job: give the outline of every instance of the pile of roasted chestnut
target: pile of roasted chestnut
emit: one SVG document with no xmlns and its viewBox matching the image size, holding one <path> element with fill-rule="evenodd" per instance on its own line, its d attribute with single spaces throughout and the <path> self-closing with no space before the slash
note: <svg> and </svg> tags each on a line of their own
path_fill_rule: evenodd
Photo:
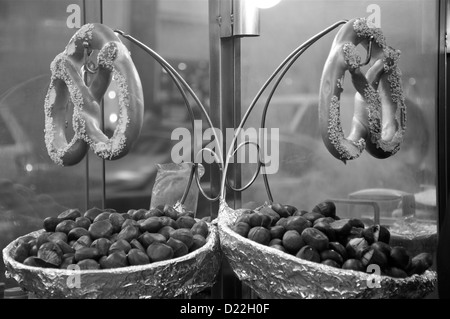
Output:
<svg viewBox="0 0 450 319">
<path fill-rule="evenodd" d="M 380 267 L 381 274 L 397 278 L 403 278 L 416 274 L 421 274 L 431 267 L 433 262 L 431 253 L 421 253 L 414 257 L 410 256 L 404 247 L 398 246 L 393 247 L 389 246 L 390 238 L 390 233 L 387 227 L 380 225 L 366 226 L 361 219 L 340 219 L 336 214 L 336 208 L 334 202 L 326 201 L 318 204 L 310 211 L 300 211 L 294 206 L 275 203 L 263 206 L 254 210 L 246 210 L 236 221 L 232 228 L 238 234 L 251 240 L 306 260 L 338 268 L 347 269 L 366 272 L 369 265 L 376 265 Z"/>
<path fill-rule="evenodd" d="M 75 269 L 74 264 L 82 270 L 91 269 L 108 269 L 138 265 L 143 265 L 179 257 L 194 251 L 205 245 L 209 234 L 209 229 L 205 218 L 201 220 L 196 220 L 192 212 L 186 212 L 180 213 L 171 206 L 165 205 L 148 210 L 144 209 L 130 210 L 126 213 L 119 213 L 112 209 L 91 208 L 82 214 L 79 209 L 69 209 L 61 213 L 56 217 L 47 217 L 43 222 L 44 230 L 37 238 L 30 235 L 20 238 L 12 252 L 12 257 L 17 261 L 29 266 L 48 268 Z"/>
</svg>

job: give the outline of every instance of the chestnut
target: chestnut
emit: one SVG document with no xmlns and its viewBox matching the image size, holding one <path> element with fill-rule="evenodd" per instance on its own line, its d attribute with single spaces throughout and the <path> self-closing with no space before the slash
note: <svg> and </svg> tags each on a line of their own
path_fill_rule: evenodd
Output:
<svg viewBox="0 0 450 319">
<path fill-rule="evenodd" d="M 375 264 L 379 266 L 383 269 L 387 266 L 388 262 L 388 257 L 380 250 L 372 247 L 368 247 L 363 251 L 361 253 L 361 257 L 360 259 L 363 264 L 364 267 L 367 267 L 368 265 Z"/>
<path fill-rule="evenodd" d="M 273 238 L 269 243 L 268 245 L 270 246 L 277 245 L 283 245 L 282 239 L 278 238 Z"/>
<path fill-rule="evenodd" d="M 272 238 L 279 238 L 281 239 L 286 231 L 286 229 L 282 226 L 274 226 L 270 228 L 271 239 Z"/>
<path fill-rule="evenodd" d="M 371 246 L 377 249 L 380 249 L 386 256 L 390 256 L 391 252 L 391 246 L 383 242 L 378 241 L 378 242 L 373 243 Z"/>
<path fill-rule="evenodd" d="M 373 244 L 375 242 L 380 241 L 389 244 L 390 238 L 390 233 L 388 229 L 384 226 L 380 225 L 373 225 L 363 230 L 362 234 L 369 244 Z"/>
<path fill-rule="evenodd" d="M 283 205 L 283 209 L 287 211 L 290 216 L 293 216 L 298 210 L 295 206 L 289 205 Z"/>
<path fill-rule="evenodd" d="M 81 217 L 76 218 L 75 223 L 76 227 L 81 227 L 86 229 L 87 230 L 88 230 L 90 225 L 91 225 L 91 222 L 89 218 L 83 216 Z"/>
<path fill-rule="evenodd" d="M 419 275 L 423 274 L 425 271 L 433 265 L 433 258 L 431 254 L 429 253 L 420 253 L 411 259 L 411 264 L 408 270 L 408 275 L 418 274 Z"/>
<path fill-rule="evenodd" d="M 193 237 L 193 244 L 189 248 L 189 252 L 195 251 L 196 250 L 202 247 L 207 244 L 206 238 L 199 234 L 195 234 Z"/>
<path fill-rule="evenodd" d="M 111 241 L 105 238 L 101 238 L 94 240 L 90 246 L 91 247 L 96 248 L 101 256 L 104 256 L 108 254 L 109 249 L 112 244 Z"/>
<path fill-rule="evenodd" d="M 101 257 L 101 256 L 97 248 L 91 247 L 85 247 L 79 249 L 75 252 L 74 259 L 77 262 L 79 262 L 86 259 L 97 259 Z"/>
<path fill-rule="evenodd" d="M 127 240 L 123 239 L 118 239 L 117 241 L 110 245 L 108 252 L 109 255 L 117 251 L 122 251 L 126 254 L 131 250 L 131 246 L 129 242 Z"/>
<path fill-rule="evenodd" d="M 127 255 L 127 259 L 129 264 L 133 266 L 134 265 L 144 265 L 150 263 L 150 260 L 146 252 L 142 251 L 138 249 L 131 249 Z"/>
<path fill-rule="evenodd" d="M 286 218 L 292 215 L 288 210 L 288 209 L 279 203 L 272 203 L 272 205 L 270 205 L 270 208 L 279 215 L 280 218 Z"/>
<path fill-rule="evenodd" d="M 317 219 L 324 218 L 324 215 L 321 214 L 317 212 L 310 212 L 303 215 L 303 217 L 307 219 L 311 224 L 315 224 L 314 223 Z"/>
<path fill-rule="evenodd" d="M 315 228 L 319 230 L 323 233 L 328 237 L 329 241 L 335 241 L 336 239 L 335 231 L 334 230 L 330 225 L 330 224 L 324 221 L 320 222 L 315 222 L 313 228 Z"/>
<path fill-rule="evenodd" d="M 404 270 L 408 269 L 411 259 L 407 251 L 404 247 L 398 246 L 394 246 L 396 247 L 392 247 L 392 248 L 389 255 L 389 260 L 391 265 L 400 269 Z"/>
<path fill-rule="evenodd" d="M 42 244 L 38 250 L 37 257 L 48 263 L 53 265 L 58 268 L 62 261 L 62 257 L 63 253 L 60 247 L 56 244 L 52 242 L 47 242 L 43 244 Z"/>
<path fill-rule="evenodd" d="M 301 236 L 306 245 L 308 245 L 314 248 L 319 252 L 328 249 L 329 241 L 328 237 L 322 232 L 319 229 L 310 227 L 304 230 L 301 234 Z"/>
<path fill-rule="evenodd" d="M 100 264 L 96 261 L 92 259 L 85 259 L 83 260 L 78 262 L 77 265 L 80 269 L 81 270 L 96 270 L 100 269 Z"/>
<path fill-rule="evenodd" d="M 326 259 L 321 262 L 322 264 L 336 268 L 341 268 L 340 264 L 334 260 L 330 259 Z"/>
<path fill-rule="evenodd" d="M 395 267 L 388 267 L 390 268 L 386 268 L 384 271 L 386 275 L 395 278 L 404 278 L 408 277 L 408 274 L 402 269 Z"/>
<path fill-rule="evenodd" d="M 348 259 L 343 263 L 342 268 L 342 269 L 346 269 L 351 270 L 360 271 L 364 272 L 365 269 L 361 261 L 356 259 L 351 258 L 353 259 Z"/>
<path fill-rule="evenodd" d="M 163 212 L 165 216 L 169 217 L 174 220 L 176 220 L 179 216 L 177 215 L 179 215 L 178 211 L 174 209 L 171 205 L 167 205 L 167 203 L 164 207 Z M 133 218 L 135 219 L 135 217 L 133 214 Z M 145 216 L 141 216 L 143 217 L 139 219 L 141 219 Z"/>
<path fill-rule="evenodd" d="M 271 222 L 269 226 L 271 225 L 275 225 L 277 221 L 281 218 L 279 214 L 275 212 L 272 208 L 268 207 L 264 207 L 260 209 L 259 213 L 260 213 L 267 216 L 271 219 Z"/>
<path fill-rule="evenodd" d="M 189 249 L 188 248 L 184 243 L 179 240 L 173 238 L 169 238 L 168 242 L 167 240 L 167 245 L 171 247 L 173 251 L 173 257 L 175 258 L 183 256 L 189 253 Z"/>
<path fill-rule="evenodd" d="M 322 260 L 332 260 L 338 264 L 340 269 L 340 267 L 344 261 L 341 255 L 337 252 L 333 250 L 327 250 L 320 252 L 321 261 Z"/>
<path fill-rule="evenodd" d="M 347 260 L 347 253 L 346 249 L 343 245 L 338 242 L 330 242 L 329 245 L 329 249 L 333 250 L 337 252 L 342 256 L 343 260 Z"/>
<path fill-rule="evenodd" d="M 62 220 L 61 220 L 57 217 L 48 217 L 44 219 L 43 226 L 46 232 L 54 232 L 56 227 Z"/>
<path fill-rule="evenodd" d="M 103 212 L 100 208 L 94 207 L 89 209 L 84 213 L 84 215 L 83 216 L 89 219 L 91 223 L 95 220 L 95 218 Z"/>
<path fill-rule="evenodd" d="M 251 215 L 249 220 L 251 228 L 255 227 L 259 227 L 259 226 L 267 228 L 272 224 L 272 218 L 267 215 L 257 212 L 252 214 Z"/>
<path fill-rule="evenodd" d="M 77 219 L 75 218 L 81 217 L 81 212 L 77 209 L 67 209 L 58 215 L 57 217 L 60 221 L 69 220 L 75 221 Z"/>
<path fill-rule="evenodd" d="M 351 223 L 350 225 L 349 219 L 343 219 L 339 220 L 336 220 L 329 225 L 334 229 L 336 236 L 342 237 L 346 237 L 349 235 L 352 228 Z"/>
<path fill-rule="evenodd" d="M 278 222 L 276 222 L 275 226 L 284 226 L 282 227 L 286 228 L 286 225 L 288 221 L 288 218 L 283 217 L 279 219 Z"/>
<path fill-rule="evenodd" d="M 299 251 L 296 255 L 296 257 L 313 262 L 319 263 L 320 261 L 320 256 L 317 250 L 312 247 L 308 245 L 307 245 L 302 248 Z"/>
<path fill-rule="evenodd" d="M 311 224 L 308 220 L 301 216 L 292 216 L 288 218 L 287 219 L 286 224 L 285 226 L 286 230 L 296 230 L 300 235 L 307 228 L 311 226 Z"/>
<path fill-rule="evenodd" d="M 316 212 L 321 214 L 325 217 L 330 217 L 334 218 L 336 215 L 336 207 L 333 201 L 325 201 L 316 205 L 312 210 L 312 212 Z"/>
<path fill-rule="evenodd" d="M 346 246 L 346 251 L 349 258 L 358 258 L 362 251 L 369 247 L 369 246 L 367 242 L 364 238 L 355 238 L 350 240 Z"/>
<path fill-rule="evenodd" d="M 250 224 L 250 216 L 252 215 L 248 214 L 244 214 L 239 217 L 238 218 L 235 223 L 236 224 L 240 222 L 244 222 L 245 223 Z"/>
<path fill-rule="evenodd" d="M 94 220 L 93 219 L 93 223 L 94 223 L 105 220 L 109 220 L 109 215 L 110 217 L 111 213 L 112 212 L 104 211 L 103 212 L 96 216 Z"/>
<path fill-rule="evenodd" d="M 252 240 L 263 245 L 268 245 L 271 239 L 270 231 L 268 229 L 261 226 L 259 226 L 251 228 L 248 234 L 248 239 Z"/>
<path fill-rule="evenodd" d="M 282 244 L 283 246 L 289 253 L 294 254 L 298 252 L 302 247 L 306 245 L 302 237 L 297 231 L 293 230 L 289 230 L 283 235 Z"/>
</svg>

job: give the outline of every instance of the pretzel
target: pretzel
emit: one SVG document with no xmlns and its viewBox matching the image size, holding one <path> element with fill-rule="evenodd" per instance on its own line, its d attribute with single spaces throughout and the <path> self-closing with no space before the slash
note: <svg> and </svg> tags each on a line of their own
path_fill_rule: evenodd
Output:
<svg viewBox="0 0 450 319">
<path fill-rule="evenodd" d="M 385 38 L 379 28 L 370 27 L 365 18 L 349 20 L 339 31 L 334 40 L 321 77 L 319 104 L 319 123 L 323 141 L 329 152 L 335 157 L 345 162 L 359 157 L 365 148 L 373 156 L 377 158 L 386 158 L 392 156 L 399 150 L 406 127 L 406 108 L 401 79 L 401 72 L 398 66 L 400 52 L 386 45 Z M 340 96 L 343 90 L 344 77 L 347 70 L 350 74 L 353 84 L 357 92 L 355 96 L 355 105 L 350 134 L 345 137 L 340 118 Z M 361 71 L 361 59 L 355 49 L 359 43 L 370 52 L 373 63 L 365 75 Z M 368 50 L 370 45 L 372 50 Z"/>
<path fill-rule="evenodd" d="M 52 62 L 50 67 L 52 74 L 44 105 L 45 113 L 45 141 L 48 153 L 52 160 L 56 163 L 63 166 L 76 164 L 84 157 L 89 147 L 93 149 L 94 153 L 104 159 L 112 160 L 120 158 L 127 154 L 135 141 L 139 137 L 143 121 L 143 95 L 141 81 L 127 49 L 110 28 L 101 24 L 86 24 L 75 33 L 67 45 L 64 51 L 57 55 Z M 101 112 L 100 103 L 112 80 L 116 81 L 118 87 L 119 109 L 118 121 L 112 137 L 108 138 L 101 130 Z M 69 100 L 73 103 L 72 125 L 75 133 L 70 142 L 66 140 L 65 123 L 66 106 Z M 86 63 L 86 52 L 91 53 L 98 50 L 97 59 L 97 69 L 92 71 Z M 93 74 L 90 84 L 86 84 L 83 78 L 83 71 Z"/>
</svg>

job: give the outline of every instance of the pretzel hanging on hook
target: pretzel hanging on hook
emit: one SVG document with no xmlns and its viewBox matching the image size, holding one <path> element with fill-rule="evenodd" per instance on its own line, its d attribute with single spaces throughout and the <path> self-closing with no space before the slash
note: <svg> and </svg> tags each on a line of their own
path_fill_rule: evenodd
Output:
<svg viewBox="0 0 450 319">
<path fill-rule="evenodd" d="M 104 159 L 112 160 L 120 158 L 126 155 L 140 134 L 143 122 L 143 95 L 141 81 L 128 51 L 111 28 L 101 24 L 96 23 L 84 25 L 76 32 L 67 45 L 64 51 L 57 55 L 51 64 L 52 76 L 44 104 L 45 112 L 45 140 L 48 153 L 52 160 L 56 163 L 64 166 L 77 164 L 85 155 L 89 146 L 93 149 L 94 153 Z M 118 121 L 112 137 L 106 136 L 101 129 L 101 110 L 100 103 L 112 80 L 116 81 L 118 87 L 119 107 Z M 65 129 L 66 105 L 70 100 L 73 105 L 72 125 L 75 133 L 71 140 L 67 140 Z M 94 50 L 98 51 L 96 64 L 86 59 Z M 86 81 L 88 76 L 91 77 L 90 82 Z"/>
<path fill-rule="evenodd" d="M 401 72 L 398 66 L 400 51 L 387 46 L 384 36 L 379 28 L 374 28 L 368 25 L 365 18 L 349 20 L 338 32 L 333 42 L 331 50 L 323 70 L 320 87 L 319 112 L 319 123 L 323 141 L 330 153 L 335 157 L 345 162 L 359 157 L 365 148 L 373 156 L 377 158 L 386 158 L 392 156 L 399 150 L 406 127 L 406 108 L 401 79 Z M 357 92 L 355 96 L 355 105 L 350 134 L 345 137 L 340 118 L 340 101 L 346 70 L 350 73 L 353 84 Z M 368 50 L 368 57 L 365 63 L 361 63 L 361 59 L 356 50 L 358 43 Z M 371 61 L 375 61 L 365 75 L 361 72 L 361 67 Z"/>
</svg>

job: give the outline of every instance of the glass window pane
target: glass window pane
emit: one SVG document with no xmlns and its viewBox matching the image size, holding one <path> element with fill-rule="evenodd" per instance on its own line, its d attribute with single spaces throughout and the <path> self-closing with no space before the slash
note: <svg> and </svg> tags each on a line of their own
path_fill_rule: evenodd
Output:
<svg viewBox="0 0 450 319">
<path fill-rule="evenodd" d="M 283 0 L 273 8 L 261 10 L 261 33 L 259 37 L 242 39 L 242 81 L 243 113 L 265 81 L 282 61 L 298 46 L 316 34 L 339 20 L 370 16 L 374 4 L 380 11 L 380 25 L 389 46 L 401 50 L 400 65 L 407 106 L 407 129 L 401 149 L 396 155 L 384 160 L 377 159 L 364 152 L 360 158 L 343 163 L 332 156 L 325 147 L 320 134 L 318 116 L 318 102 L 321 74 L 335 35 L 337 31 L 333 31 L 311 46 L 295 63 L 282 80 L 272 100 L 267 117 L 267 127 L 279 128 L 279 171 L 268 176 L 275 201 L 296 206 L 300 209 L 311 211 L 316 204 L 328 198 L 343 199 L 364 198 L 376 201 L 381 207 L 381 223 L 393 226 L 405 214 L 412 215 L 436 231 L 437 210 L 436 201 L 436 140 L 438 37 L 438 1 L 317 1 Z M 354 109 L 353 102 L 355 91 L 347 71 L 341 102 L 341 116 L 344 132 L 349 133 Z M 358 217 L 374 220 L 374 211 L 370 206 L 338 204 L 338 214 L 342 217 Z M 243 193 L 243 203 L 254 201 L 260 203 L 268 200 L 262 178 L 258 178 L 257 182 L 248 190 Z M 259 127 L 266 94 L 255 109 L 246 127 Z M 242 168 L 243 184 L 251 177 L 256 166 L 252 164 Z M 364 60 L 365 50 L 361 50 L 360 53 Z"/>
<path fill-rule="evenodd" d="M 57 54 L 63 51 L 75 29 L 68 28 L 67 21 L 69 14 L 66 7 L 71 4 L 77 4 L 82 8 L 81 1 L 42 0 L 38 1 L 12 0 L 0 0 L 0 88 L 0 237 L 0 250 L 17 237 L 41 228 L 43 219 L 48 216 L 55 216 L 68 207 L 85 208 L 85 190 L 86 179 L 84 162 L 72 167 L 62 167 L 52 162 L 47 153 L 44 141 L 44 100 L 50 80 L 50 64 Z M 0 263 L 0 282 L 5 281 L 3 263 Z"/>
<path fill-rule="evenodd" d="M 190 117 L 182 96 L 173 81 L 158 63 L 149 55 L 130 41 L 122 38 L 122 42 L 130 49 L 131 55 L 142 82 L 144 94 L 144 124 L 139 138 L 130 152 L 121 159 L 106 162 L 106 206 L 124 211 L 134 208 L 149 208 L 150 198 L 157 171 L 156 164 L 172 163 L 171 150 L 178 140 L 171 141 L 172 131 L 177 128 L 187 128 L 192 132 Z M 177 0 L 151 1 L 137 0 L 129 1 L 107 0 L 103 2 L 103 18 L 106 25 L 123 30 L 155 51 L 175 68 L 191 87 L 204 105 L 208 107 L 209 87 L 209 63 L 208 2 L 203 0 Z M 117 104 L 117 97 L 104 99 L 105 105 L 105 126 L 111 130 L 115 127 L 112 115 Z M 201 115 L 193 100 L 189 96 L 189 102 L 193 108 L 195 119 L 202 119 Z M 92 158 L 91 162 L 95 172 L 100 164 L 97 158 Z M 210 203 L 202 202 L 200 211 L 207 209 Z M 96 174 L 90 181 L 95 184 L 99 178 Z M 203 179 L 209 183 L 208 176 Z M 195 182 L 191 187 L 196 188 Z M 113 87 L 108 91 L 114 91 Z"/>
</svg>

